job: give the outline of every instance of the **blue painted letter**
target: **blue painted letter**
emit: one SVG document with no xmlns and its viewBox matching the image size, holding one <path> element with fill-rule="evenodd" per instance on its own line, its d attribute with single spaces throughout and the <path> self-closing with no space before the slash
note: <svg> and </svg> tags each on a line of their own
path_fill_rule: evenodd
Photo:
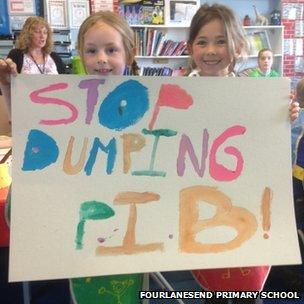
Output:
<svg viewBox="0 0 304 304">
<path fill-rule="evenodd" d="M 45 133 L 39 130 L 34 129 L 29 132 L 28 139 L 25 150 L 22 171 L 29 171 L 40 170 L 50 165 L 51 164 L 56 162 L 58 157 L 59 151 L 58 147 L 54 139 Z"/>
<path fill-rule="evenodd" d="M 141 84 L 137 81 L 133 80 L 129 80 L 116 87 L 114 91 L 110 92 L 104 100 L 100 107 L 98 115 L 100 124 L 110 129 L 121 130 L 132 125 L 136 124 L 143 116 L 149 107 L 149 101 L 148 97 L 147 88 Z"/>
<path fill-rule="evenodd" d="M 90 152 L 90 155 L 88 160 L 85 166 L 85 171 L 86 175 L 91 175 L 92 169 L 95 163 L 97 154 L 99 148 L 103 151 L 108 154 L 107 161 L 107 168 L 106 170 L 107 174 L 111 174 L 113 169 L 116 157 L 117 150 L 116 147 L 116 139 L 112 138 L 107 146 L 104 146 L 99 139 L 97 136 L 94 140 L 93 146 Z"/>
</svg>

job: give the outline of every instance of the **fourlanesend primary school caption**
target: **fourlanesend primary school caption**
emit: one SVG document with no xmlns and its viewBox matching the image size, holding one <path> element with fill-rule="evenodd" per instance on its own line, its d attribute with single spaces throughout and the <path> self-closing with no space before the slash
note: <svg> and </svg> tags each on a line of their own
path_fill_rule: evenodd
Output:
<svg viewBox="0 0 304 304">
<path fill-rule="evenodd" d="M 293 299 L 295 300 L 303 298 L 300 292 L 284 291 L 277 292 L 271 291 L 266 292 L 266 291 L 259 292 L 255 291 L 218 291 L 214 292 L 208 291 L 141 291 L 139 294 L 140 299 L 208 299 L 212 298 L 217 299 L 258 299 L 256 298 L 265 299 Z"/>
</svg>

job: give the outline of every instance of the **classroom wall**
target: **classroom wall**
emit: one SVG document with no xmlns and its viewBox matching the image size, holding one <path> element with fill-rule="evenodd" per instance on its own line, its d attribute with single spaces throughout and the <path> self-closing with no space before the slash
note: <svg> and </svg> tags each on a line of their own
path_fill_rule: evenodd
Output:
<svg viewBox="0 0 304 304">
<path fill-rule="evenodd" d="M 276 8 L 280 7 L 280 0 L 250 0 L 246 1 L 242 0 L 201 0 L 201 4 L 208 3 L 220 3 L 228 6 L 232 8 L 238 15 L 241 19 L 242 21 L 245 16 L 246 15 L 250 15 L 249 16 L 253 22 L 255 19 L 255 15 L 253 7 L 253 5 L 255 5 L 261 14 L 268 15 Z"/>
<path fill-rule="evenodd" d="M 293 81 L 294 85 L 300 79 L 304 77 L 304 68 L 302 72 L 296 72 L 295 69 L 295 61 L 301 59 L 300 57 L 304 60 L 304 56 L 294 56 L 296 55 L 285 54 L 284 57 L 284 67 L 283 65 L 284 76 L 291 77 Z M 284 39 L 295 39 L 295 24 L 296 20 L 282 19 L 282 23 L 284 26 Z M 282 0 L 282 7 L 284 10 L 284 4 L 292 3 L 297 4 L 295 3 L 300 3 L 304 4 L 304 0 Z M 299 37 L 296 39 L 302 39 L 302 46 L 304 43 L 304 37 Z M 304 18 L 303 21 L 304 23 Z"/>
</svg>

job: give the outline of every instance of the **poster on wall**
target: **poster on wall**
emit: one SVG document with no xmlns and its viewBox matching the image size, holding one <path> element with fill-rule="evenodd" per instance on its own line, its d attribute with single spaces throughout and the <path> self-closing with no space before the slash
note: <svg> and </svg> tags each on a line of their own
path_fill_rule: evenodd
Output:
<svg viewBox="0 0 304 304">
<path fill-rule="evenodd" d="M 196 12 L 199 7 L 199 1 L 195 0 L 196 1 L 186 0 L 169 0 L 165 7 L 166 11 L 166 23 L 169 24 L 177 26 L 189 26 L 192 19 L 192 18 Z"/>
<path fill-rule="evenodd" d="M 19 14 L 34 15 L 36 10 L 35 9 L 35 5 L 34 0 L 8 0 L 9 8 L 9 13 L 13 15 L 15 14 Z"/>
<path fill-rule="evenodd" d="M 10 245 L 10 281 L 23 281 L 93 276 L 124 273 L 135 273 L 189 269 L 235 267 L 300 263 L 300 258 L 293 204 L 291 176 L 290 125 L 288 110 L 289 80 L 284 78 L 262 78 L 166 77 L 106 77 L 67 75 L 20 75 L 13 79 L 12 104 L 18 104 L 13 110 L 14 159 Z M 256 94 L 248 94 L 254 88 Z"/>
<path fill-rule="evenodd" d="M 109 10 L 111 11 L 118 12 L 119 1 L 117 0 L 90 0 L 90 7 L 91 13 L 94 13 L 100 11 Z"/>
<path fill-rule="evenodd" d="M 47 3 L 47 18 L 51 28 L 60 29 L 67 29 L 68 27 L 67 12 L 67 2 L 64 0 L 48 0 Z"/>
<path fill-rule="evenodd" d="M 88 1 L 75 1 L 71 0 L 70 2 L 69 0 L 69 13 L 70 27 L 73 28 L 79 28 L 82 23 L 89 15 L 89 6 Z"/>
<path fill-rule="evenodd" d="M 16 15 L 12 16 L 11 14 L 10 18 L 11 22 L 11 26 L 12 30 L 21 30 L 26 20 L 29 16 L 25 15 L 27 16 Z"/>
<path fill-rule="evenodd" d="M 7 2 L 5 1 L 0 1 L 0 34 L 3 35 L 10 35 L 10 24 L 8 12 Z"/>
</svg>

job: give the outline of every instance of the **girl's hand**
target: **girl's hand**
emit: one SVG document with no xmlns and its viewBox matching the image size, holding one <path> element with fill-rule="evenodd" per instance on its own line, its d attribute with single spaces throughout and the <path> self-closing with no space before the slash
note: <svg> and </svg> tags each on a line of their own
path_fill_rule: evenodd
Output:
<svg viewBox="0 0 304 304">
<path fill-rule="evenodd" d="M 300 109 L 299 103 L 296 100 L 296 95 L 293 93 L 291 93 L 290 96 L 289 108 L 289 112 L 290 120 L 293 121 L 298 118 Z"/>
<path fill-rule="evenodd" d="M 0 84 L 5 85 L 9 85 L 10 83 L 10 76 L 12 75 L 16 76 L 17 74 L 17 67 L 15 63 L 10 59 L 0 59 Z"/>
</svg>

